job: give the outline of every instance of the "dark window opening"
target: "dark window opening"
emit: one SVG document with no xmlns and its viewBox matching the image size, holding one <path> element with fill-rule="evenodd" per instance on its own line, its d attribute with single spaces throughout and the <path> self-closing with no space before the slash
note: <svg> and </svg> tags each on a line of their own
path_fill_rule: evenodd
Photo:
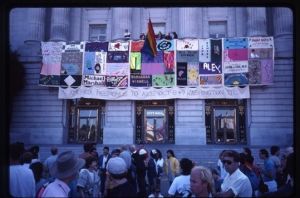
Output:
<svg viewBox="0 0 300 198">
<path fill-rule="evenodd" d="M 247 143 L 245 127 L 245 110 L 246 100 L 229 100 L 223 99 L 217 100 L 213 100 L 205 100 L 205 116 L 206 134 L 207 144 L 245 144 Z"/>
<path fill-rule="evenodd" d="M 68 133 L 68 142 L 71 143 L 102 143 L 103 139 L 103 128 L 104 112 L 105 114 L 104 107 L 104 102 L 100 100 L 90 99 L 76 99 L 72 100 L 69 100 L 68 103 L 69 110 L 68 123 L 69 128 Z"/>
<path fill-rule="evenodd" d="M 136 143 L 140 144 L 140 143 L 144 144 L 161 143 L 175 143 L 174 136 L 174 100 L 160 100 L 158 101 L 137 101 L 136 104 Z"/>
</svg>

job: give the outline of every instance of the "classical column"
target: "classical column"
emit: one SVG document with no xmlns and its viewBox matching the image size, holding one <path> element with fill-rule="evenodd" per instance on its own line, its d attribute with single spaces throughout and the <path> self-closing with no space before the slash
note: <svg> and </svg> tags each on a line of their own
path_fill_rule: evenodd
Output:
<svg viewBox="0 0 300 198">
<path fill-rule="evenodd" d="M 50 40 L 53 41 L 67 41 L 69 36 L 69 24 L 70 8 L 52 8 L 51 19 L 51 27 Z"/>
<path fill-rule="evenodd" d="M 81 28 L 82 12 L 82 8 L 71 8 L 71 11 L 70 16 L 71 14 L 70 23 L 70 40 L 73 41 L 80 41 L 81 39 Z"/>
<path fill-rule="evenodd" d="M 21 45 L 18 49 L 18 53 L 20 56 L 19 58 L 21 62 L 41 62 L 40 42 L 44 40 L 45 38 L 45 21 L 46 9 L 44 8 L 28 8 L 27 11 L 27 22 L 25 18 L 24 23 L 24 30 L 26 34 L 26 38 L 23 45 Z"/>
<path fill-rule="evenodd" d="M 128 32 L 132 33 L 132 28 L 131 30 L 132 24 L 132 8 L 113 8 L 112 19 L 112 39 L 124 38 L 124 35 L 125 31 L 130 31 Z"/>
<path fill-rule="evenodd" d="M 28 24 L 26 28 L 27 32 L 27 40 L 26 38 L 25 42 L 39 42 L 45 39 L 45 15 L 46 13 L 45 8 L 28 8 L 27 13 L 28 11 Z"/>
<path fill-rule="evenodd" d="M 292 11 L 288 8 L 272 8 L 273 12 L 273 29 L 274 33 L 275 51 L 275 55 L 278 57 L 292 57 L 293 55 L 293 20 Z"/>
<path fill-rule="evenodd" d="M 179 33 L 178 37 L 193 37 L 197 38 L 198 36 L 198 8 L 179 8 Z"/>
<path fill-rule="evenodd" d="M 179 8 L 170 8 L 171 10 L 171 17 L 170 22 L 171 20 L 171 25 L 170 32 L 176 32 L 178 35 L 179 31 L 178 33 L 179 29 L 179 17 L 178 19 Z"/>
<path fill-rule="evenodd" d="M 142 18 L 141 12 L 141 8 L 132 8 L 133 17 L 132 18 L 131 36 L 131 39 L 139 39 L 141 32 L 142 34 L 141 21 L 144 21 L 140 19 Z"/>
<path fill-rule="evenodd" d="M 266 13 L 266 8 L 263 8 L 259 7 L 257 8 L 247 8 L 247 17 L 248 15 L 247 22 L 247 36 L 267 36 L 267 32 Z"/>
<path fill-rule="evenodd" d="M 245 22 L 247 21 L 246 16 L 246 8 L 242 7 L 235 8 L 236 10 L 236 36 L 238 37 L 242 37 L 246 36 L 246 31 L 247 27 Z"/>
</svg>

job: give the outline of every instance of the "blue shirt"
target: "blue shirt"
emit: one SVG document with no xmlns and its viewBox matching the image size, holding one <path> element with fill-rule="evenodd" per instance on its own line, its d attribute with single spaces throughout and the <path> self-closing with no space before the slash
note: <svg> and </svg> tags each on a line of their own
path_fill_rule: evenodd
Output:
<svg viewBox="0 0 300 198">
<path fill-rule="evenodd" d="M 268 158 L 266 160 L 265 158 L 264 165 L 264 173 L 266 172 L 270 173 L 268 172 L 271 172 L 272 177 L 269 176 L 265 174 L 263 175 L 263 179 L 265 182 L 274 180 L 276 175 L 276 168 L 272 160 Z"/>
</svg>

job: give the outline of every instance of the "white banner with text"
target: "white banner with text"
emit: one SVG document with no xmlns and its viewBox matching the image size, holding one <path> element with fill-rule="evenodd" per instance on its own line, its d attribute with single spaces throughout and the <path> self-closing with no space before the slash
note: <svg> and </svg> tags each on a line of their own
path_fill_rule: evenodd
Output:
<svg viewBox="0 0 300 198">
<path fill-rule="evenodd" d="M 249 86 L 242 87 L 227 87 L 223 86 L 205 87 L 167 87 L 157 88 L 151 87 L 147 88 L 141 87 L 114 88 L 100 87 L 89 87 L 81 86 L 77 88 L 63 88 L 59 87 L 59 99 L 91 98 L 95 99 L 112 100 L 145 100 L 168 99 L 228 99 L 241 99 L 250 98 Z"/>
</svg>

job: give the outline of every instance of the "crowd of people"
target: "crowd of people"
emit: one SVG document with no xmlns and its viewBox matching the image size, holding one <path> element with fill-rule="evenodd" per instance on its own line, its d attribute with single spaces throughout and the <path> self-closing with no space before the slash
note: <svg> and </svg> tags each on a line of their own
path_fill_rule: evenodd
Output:
<svg viewBox="0 0 300 198">
<path fill-rule="evenodd" d="M 284 197 L 294 195 L 294 156 L 293 147 L 289 147 L 282 153 L 279 146 L 270 146 L 270 155 L 267 149 L 259 149 L 259 158 L 264 161 L 260 167 L 256 164 L 250 148 L 243 148 L 240 153 L 235 150 L 223 150 L 216 161 L 216 167 L 207 167 L 196 164 L 193 160 L 186 157 L 178 159 L 172 149 L 167 150 L 165 159 L 160 149 L 148 149 L 143 145 L 125 145 L 111 151 L 108 146 L 104 146 L 100 156 L 97 151 L 96 144 L 88 143 L 83 145 L 84 152 L 77 156 L 73 151 L 59 152 L 58 148 L 54 146 L 50 149 L 51 154 L 43 163 L 39 158 L 39 146 L 34 146 L 26 150 L 23 143 L 18 142 L 10 145 L 10 186 L 10 195 L 14 197 L 145 197 L 269 197 Z M 161 193 L 162 178 L 166 178 L 168 185 L 167 195 Z"/>
</svg>

